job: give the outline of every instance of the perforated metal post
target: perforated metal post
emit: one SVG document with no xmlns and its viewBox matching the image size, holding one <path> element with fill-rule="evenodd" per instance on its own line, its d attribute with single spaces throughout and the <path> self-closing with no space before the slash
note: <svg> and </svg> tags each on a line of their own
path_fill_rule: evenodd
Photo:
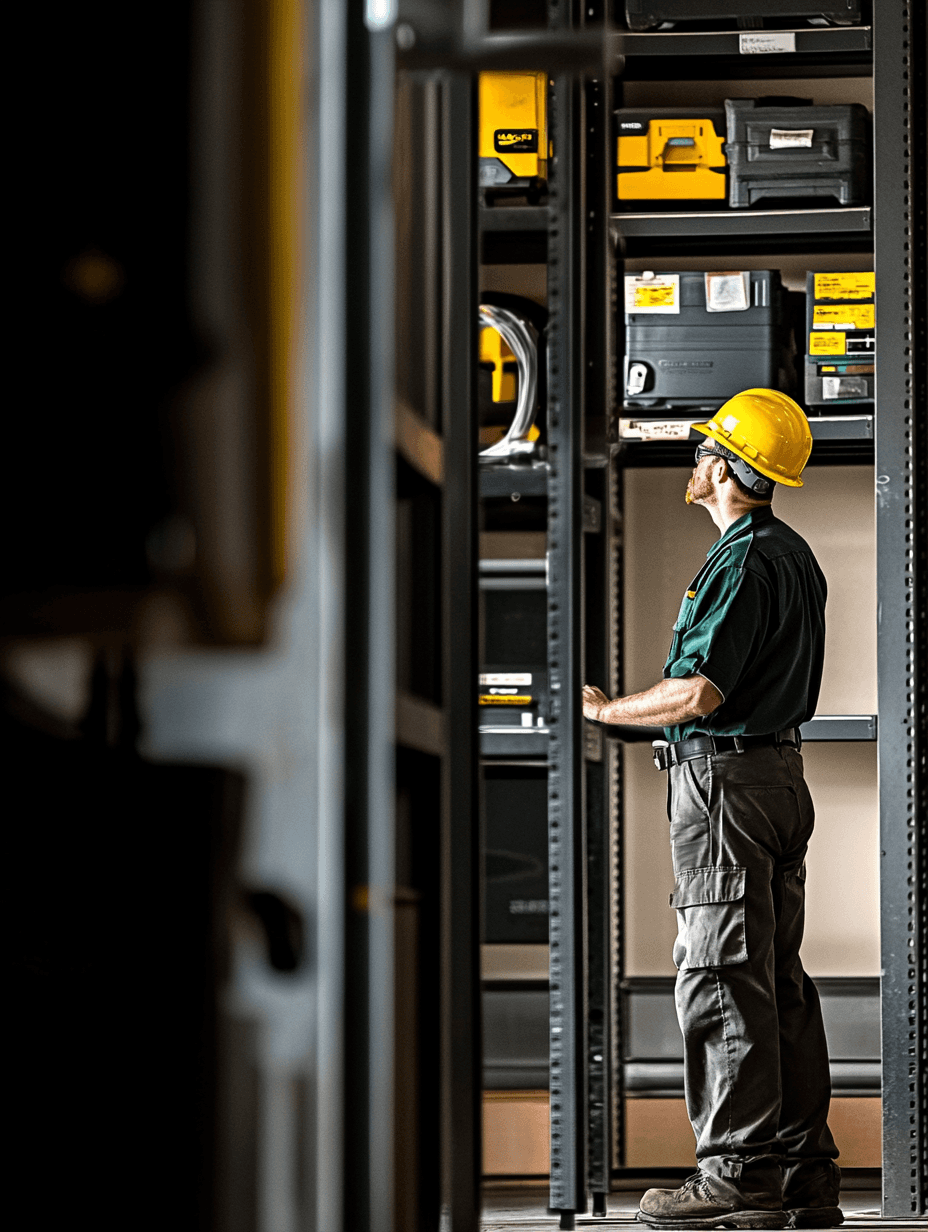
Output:
<svg viewBox="0 0 928 1232">
<path fill-rule="evenodd" d="M 551 1154 L 550 1173 L 550 1206 L 561 1213 L 561 1227 L 573 1228 L 575 1212 L 586 1210 L 583 973 L 582 713 L 580 704 L 582 479 L 581 436 L 582 386 L 580 345 L 582 337 L 581 240 L 578 214 L 579 156 L 577 137 L 578 85 L 565 75 L 557 77 L 550 98 L 550 127 L 554 151 L 550 179 L 550 223 L 548 239 L 548 438 L 550 467 L 548 489 L 548 666 L 551 694 L 549 756 L 550 1045 Z"/>
<path fill-rule="evenodd" d="M 618 583 L 615 512 L 616 472 L 609 459 L 606 428 L 614 401 L 614 272 L 609 250 L 608 220 L 611 197 L 609 121 L 611 114 L 609 81 L 604 73 L 583 82 L 584 180 L 582 191 L 586 317 L 584 336 L 584 498 L 595 501 L 595 518 L 586 517 L 583 544 L 584 680 L 616 696 L 618 612 L 615 605 Z M 606 1217 L 613 1162 L 621 1070 L 617 1062 L 617 918 L 618 764 L 620 752 L 614 741 L 603 739 L 602 730 L 587 723 L 584 735 L 585 758 L 586 902 L 586 1045 L 588 1186 L 595 1216 Z"/>
<path fill-rule="evenodd" d="M 925 135 L 924 106 L 925 11 L 922 4 L 877 0 L 874 9 L 875 137 L 875 253 L 880 339 L 876 368 L 876 485 L 878 576 L 878 678 L 881 874 L 883 1162 L 883 1215 L 902 1218 L 923 1213 L 928 1205 L 928 1116 L 926 1110 L 928 1017 L 926 963 L 926 885 L 924 825 L 926 806 L 925 624 L 926 610 L 925 369 Z"/>
</svg>

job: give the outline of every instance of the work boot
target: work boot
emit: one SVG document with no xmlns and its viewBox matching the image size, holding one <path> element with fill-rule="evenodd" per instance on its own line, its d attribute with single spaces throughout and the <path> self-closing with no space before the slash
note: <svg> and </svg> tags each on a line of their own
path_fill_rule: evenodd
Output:
<svg viewBox="0 0 928 1232">
<path fill-rule="evenodd" d="M 754 1206 L 749 1199 L 740 1200 L 730 1186 L 724 1195 L 716 1192 L 707 1174 L 699 1172 L 687 1179 L 682 1188 L 675 1190 L 649 1189 L 641 1199 L 637 1220 L 655 1229 L 783 1229 L 786 1225 L 787 1215 L 780 1207 Z"/>
<path fill-rule="evenodd" d="M 830 1159 L 817 1159 L 808 1161 L 788 1162 L 783 1165 L 783 1206 L 789 1217 L 788 1227 L 792 1229 L 839 1227 L 843 1222 L 843 1214 L 839 1206 L 840 1180 L 841 1175 L 839 1167 Z"/>
</svg>

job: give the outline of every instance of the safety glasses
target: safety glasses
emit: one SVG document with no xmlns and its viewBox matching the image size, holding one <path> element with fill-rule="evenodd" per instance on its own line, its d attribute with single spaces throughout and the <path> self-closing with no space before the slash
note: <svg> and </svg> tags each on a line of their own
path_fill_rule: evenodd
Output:
<svg viewBox="0 0 928 1232">
<path fill-rule="evenodd" d="M 720 450 L 710 448 L 706 446 L 699 445 L 695 452 L 695 458 L 697 465 L 704 457 L 711 456 L 716 456 L 728 461 L 728 455 L 719 451 Z"/>
</svg>

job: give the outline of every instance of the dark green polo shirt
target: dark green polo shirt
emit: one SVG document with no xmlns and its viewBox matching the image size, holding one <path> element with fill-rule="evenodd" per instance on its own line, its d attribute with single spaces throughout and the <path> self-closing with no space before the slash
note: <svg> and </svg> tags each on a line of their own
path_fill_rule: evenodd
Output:
<svg viewBox="0 0 928 1232">
<path fill-rule="evenodd" d="M 806 722 L 814 714 L 820 687 L 824 652 L 826 581 L 808 544 L 766 506 L 751 511 L 735 522 L 709 551 L 705 564 L 687 588 L 674 629 L 671 648 L 663 672 L 664 677 L 703 676 L 714 684 L 725 700 L 713 714 L 665 729 L 668 740 L 677 741 L 699 732 L 721 735 L 764 735 Z"/>
</svg>

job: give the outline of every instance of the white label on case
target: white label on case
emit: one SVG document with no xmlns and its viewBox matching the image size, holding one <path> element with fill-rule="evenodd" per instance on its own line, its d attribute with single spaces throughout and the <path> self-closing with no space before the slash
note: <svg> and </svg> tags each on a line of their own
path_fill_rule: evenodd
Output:
<svg viewBox="0 0 928 1232">
<path fill-rule="evenodd" d="M 811 148 L 813 144 L 814 129 L 798 130 L 783 130 L 771 129 L 769 141 L 770 149 L 807 148 Z"/>
<path fill-rule="evenodd" d="M 732 272 L 705 273 L 705 282 L 707 311 L 715 313 L 744 311 L 750 308 L 750 276 L 748 272 L 730 271 Z"/>
<path fill-rule="evenodd" d="M 739 34 L 739 50 L 741 54 L 793 53 L 796 49 L 795 32 L 744 32 Z"/>
<path fill-rule="evenodd" d="M 691 420 L 668 421 L 660 421 L 621 419 L 620 424 L 620 437 L 645 441 L 658 441 L 662 440 L 683 441 L 689 439 Z"/>
<path fill-rule="evenodd" d="M 513 672 L 509 673 L 479 673 L 479 682 L 480 686 L 516 686 L 532 684 L 532 673 L 527 673 Z"/>
</svg>

